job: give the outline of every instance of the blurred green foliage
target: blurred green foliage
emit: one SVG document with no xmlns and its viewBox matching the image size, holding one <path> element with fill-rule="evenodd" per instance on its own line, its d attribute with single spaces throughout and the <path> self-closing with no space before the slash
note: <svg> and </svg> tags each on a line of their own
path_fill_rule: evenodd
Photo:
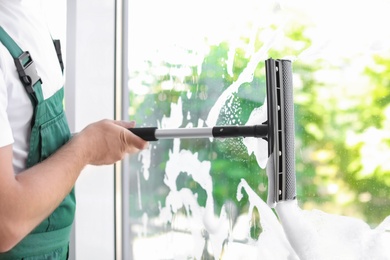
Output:
<svg viewBox="0 0 390 260">
<path fill-rule="evenodd" d="M 299 59 L 293 63 L 296 136 L 296 162 L 298 199 L 301 206 L 307 209 L 317 208 L 330 213 L 359 217 L 371 224 L 377 224 L 390 214 L 390 134 L 386 133 L 390 126 L 390 57 L 373 56 L 372 60 L 358 76 L 366 80 L 367 84 L 354 89 L 355 85 L 341 86 L 334 79 L 328 82 L 326 77 L 318 77 L 319 73 L 329 75 L 328 79 L 353 62 L 347 59 L 343 65 L 334 65 L 320 58 L 309 64 Z M 193 65 L 148 62 L 148 69 L 133 77 L 140 77 L 143 72 L 150 81 L 141 83 L 150 89 L 148 94 L 141 96 L 131 91 L 129 96 L 131 107 L 129 116 L 143 126 L 160 126 L 163 117 L 169 117 L 171 113 L 171 104 L 177 104 L 181 99 L 183 120 L 181 127 L 202 127 L 210 110 L 222 92 L 235 82 L 250 61 L 251 53 L 247 53 L 249 38 L 242 37 L 240 46 L 234 49 L 233 65 L 230 69 L 229 53 L 232 47 L 225 41 L 216 46 L 211 46 L 200 67 Z M 217 215 L 225 201 L 235 201 L 240 212 L 245 212 L 248 206 L 245 198 L 238 203 L 236 199 L 236 188 L 243 177 L 262 199 L 266 200 L 267 177 L 264 170 L 257 165 L 254 155 L 248 155 L 241 138 L 221 140 L 184 140 L 180 142 L 181 148 L 197 153 L 200 161 L 211 161 L 211 174 L 213 178 L 213 192 Z M 142 177 L 142 165 L 137 157 L 132 158 L 131 204 L 132 216 L 140 216 L 145 212 L 156 215 L 159 211 L 159 203 L 163 205 L 168 190 L 163 181 L 169 151 L 173 146 L 173 140 L 163 140 L 151 144 L 152 151 L 149 180 Z M 231 102 L 227 102 L 221 111 L 217 123 L 219 125 L 244 125 L 253 109 L 262 105 L 265 97 L 265 77 L 264 64 L 259 63 L 252 81 L 241 86 L 234 95 Z M 280 58 L 288 56 L 295 57 L 311 45 L 311 40 L 305 34 L 306 26 L 290 26 L 284 36 L 284 46 L 268 51 L 269 57 Z M 185 187 L 189 188 L 198 194 L 198 201 L 201 206 L 205 205 L 206 193 L 187 173 L 182 173 L 177 180 L 178 188 Z M 190 73 L 185 78 L 181 78 L 172 73 L 173 69 L 189 69 Z M 259 50 L 264 44 L 258 35 L 254 44 L 255 51 Z M 158 75 L 154 73 L 156 67 L 163 67 L 167 69 L 165 74 Z M 169 90 L 163 90 L 163 84 L 168 83 L 174 86 Z M 130 85 L 130 90 L 138 87 Z M 372 156 L 366 158 L 367 153 Z"/>
</svg>

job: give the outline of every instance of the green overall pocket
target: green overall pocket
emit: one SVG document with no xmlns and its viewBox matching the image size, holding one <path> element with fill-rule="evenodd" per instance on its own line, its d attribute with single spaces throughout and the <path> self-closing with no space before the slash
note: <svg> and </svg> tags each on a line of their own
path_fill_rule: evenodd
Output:
<svg viewBox="0 0 390 260">
<path fill-rule="evenodd" d="M 67 142 L 70 138 L 70 133 L 64 111 L 62 111 L 59 115 L 47 122 L 42 124 L 40 127 L 41 150 L 40 155 L 41 153 L 41 162 L 47 158 Z M 52 134 L 55 133 L 55 135 Z"/>
</svg>

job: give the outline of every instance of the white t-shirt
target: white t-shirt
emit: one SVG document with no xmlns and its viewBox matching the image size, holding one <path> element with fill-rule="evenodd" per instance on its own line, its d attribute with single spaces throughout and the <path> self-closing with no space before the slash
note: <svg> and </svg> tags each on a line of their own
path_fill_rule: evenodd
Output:
<svg viewBox="0 0 390 260">
<path fill-rule="evenodd" d="M 37 69 L 38 74 L 42 80 L 42 90 L 45 99 L 49 98 L 59 89 L 63 86 L 63 77 L 52 39 L 42 13 L 40 0 L 0 0 L 0 24 L 3 28 L 19 46 L 24 51 L 29 51 Z M 16 174 L 25 169 L 29 146 L 29 134 L 31 127 L 31 121 L 33 110 L 31 102 L 26 91 L 21 83 L 12 57 L 9 52 L 1 42 L 0 45 L 0 148 L 12 144 L 13 144 L 13 165 Z"/>
</svg>

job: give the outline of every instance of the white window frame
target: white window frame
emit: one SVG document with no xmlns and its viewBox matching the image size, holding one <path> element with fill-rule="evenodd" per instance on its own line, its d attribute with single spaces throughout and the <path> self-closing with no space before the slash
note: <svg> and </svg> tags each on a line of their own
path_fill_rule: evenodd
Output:
<svg viewBox="0 0 390 260">
<path fill-rule="evenodd" d="M 116 19 L 116 0 L 101 0 L 87 1 L 67 0 L 66 79 L 66 89 L 65 93 L 66 111 L 72 133 L 80 131 L 89 123 L 106 118 L 114 119 L 118 118 L 117 111 L 115 107 L 117 76 L 115 51 L 117 47 L 115 37 Z M 119 166 L 111 166 L 97 167 L 90 166 L 86 167 L 76 183 L 76 191 L 77 207 L 71 243 L 70 259 L 121 259 L 116 250 L 116 216 L 115 210 L 119 197 L 115 190 L 116 179 L 115 171 Z"/>
</svg>

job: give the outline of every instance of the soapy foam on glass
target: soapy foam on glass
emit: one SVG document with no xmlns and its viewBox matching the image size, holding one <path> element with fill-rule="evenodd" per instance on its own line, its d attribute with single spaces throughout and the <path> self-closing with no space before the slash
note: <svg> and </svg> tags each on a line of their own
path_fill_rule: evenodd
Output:
<svg viewBox="0 0 390 260">
<path fill-rule="evenodd" d="M 215 258 L 230 259 L 390 259 L 390 252 L 388 248 L 390 241 L 390 217 L 386 219 L 374 229 L 361 220 L 353 218 L 328 214 L 317 210 L 308 211 L 300 209 L 296 201 L 281 202 L 275 208 L 277 216 L 243 179 L 237 186 L 237 201 L 247 195 L 250 206 L 247 214 L 240 215 L 233 224 L 224 206 L 219 214 L 215 214 L 212 193 L 212 180 L 209 161 L 199 161 L 197 154 L 187 150 L 180 150 L 180 141 L 175 139 L 173 148 L 169 155 L 164 182 L 170 190 L 165 200 L 165 207 L 160 206 L 160 215 L 159 220 L 166 224 L 170 223 L 173 230 L 159 237 L 150 238 L 154 250 L 147 250 L 150 257 L 143 259 L 188 259 L 189 255 L 200 260 L 206 248 Z M 206 122 L 209 127 L 215 126 L 222 107 L 228 102 L 232 103 L 233 94 L 237 92 L 242 83 L 252 81 L 254 69 L 258 63 L 266 58 L 268 49 L 278 39 L 276 34 L 256 55 L 252 55 L 252 61 L 239 77 L 219 98 L 210 112 Z M 336 49 L 340 49 L 340 41 L 334 41 L 334 46 L 320 38 L 313 46 L 299 55 L 299 59 L 314 59 L 318 56 L 325 57 L 330 60 Z M 185 172 L 205 190 L 207 197 L 205 206 L 199 206 L 197 199 L 197 195 L 187 188 L 177 189 L 176 181 L 181 172 Z M 243 141 L 249 154 L 254 154 L 260 167 L 265 169 L 267 161 L 267 144 L 263 139 L 245 138 Z M 181 99 L 177 104 L 172 104 L 171 115 L 163 118 L 159 127 L 164 128 L 176 128 L 182 124 Z M 256 241 L 249 234 L 251 215 L 256 207 L 261 217 L 258 225 L 262 227 L 262 232 Z M 247 125 L 259 124 L 266 121 L 266 104 L 252 112 Z M 150 165 L 150 156 L 146 154 L 142 156 L 144 178 L 149 179 L 148 169 Z M 144 214 L 143 218 L 143 228 L 140 234 L 147 234 L 148 224 L 153 221 Z M 151 244 L 141 239 L 137 239 L 134 248 L 148 248 Z M 370 41 L 373 37 L 361 37 L 361 32 L 353 33 L 360 40 Z M 184 228 L 189 233 L 175 232 L 175 228 Z M 303 6 L 321 4 L 317 1 L 312 3 L 305 2 Z M 328 15 L 330 11 L 319 11 L 320 15 Z M 344 34 L 345 30 L 338 29 L 339 34 Z M 183 39 L 192 39 L 197 37 L 179 37 Z M 366 24 L 368 20 L 356 19 Z M 352 51 L 349 44 L 345 50 Z M 332 13 L 344 9 L 334 10 L 332 6 Z M 355 43 L 354 48 L 360 47 Z M 231 66 L 227 67 L 231 73 Z M 334 5 L 324 4 L 329 7 Z"/>
<path fill-rule="evenodd" d="M 229 229 L 229 219 L 223 207 L 218 218 L 214 212 L 214 203 L 212 195 L 212 178 L 210 174 L 211 163 L 207 161 L 199 162 L 197 154 L 187 150 L 179 150 L 180 141 L 176 139 L 172 150 L 169 155 L 164 182 L 170 190 L 165 202 L 165 207 L 160 208 L 160 218 L 167 223 L 172 223 L 180 209 L 184 208 L 186 213 L 185 218 L 190 223 L 189 228 L 194 246 L 192 254 L 197 260 L 201 258 L 206 241 L 203 232 L 207 232 L 212 254 L 216 256 L 223 256 L 223 259 L 360 259 L 390 259 L 390 250 L 388 246 L 390 242 L 390 217 L 386 218 L 377 228 L 371 229 L 364 221 L 353 218 L 328 214 L 318 210 L 308 211 L 300 209 L 296 201 L 288 201 L 277 204 L 276 209 L 279 220 L 270 208 L 249 186 L 245 180 L 241 180 L 237 189 L 237 201 L 241 200 L 244 195 L 248 196 L 250 206 L 247 214 L 240 217 L 233 227 Z M 185 172 L 206 191 L 207 198 L 205 207 L 199 206 L 196 195 L 188 188 L 177 189 L 176 180 L 181 172 Z M 247 138 L 246 143 L 249 154 L 254 153 L 259 163 L 263 168 L 266 161 L 267 144 L 259 141 L 263 139 Z M 257 240 L 250 238 L 248 224 L 254 208 L 257 208 L 260 215 L 260 226 L 264 229 Z M 254 110 L 247 123 L 264 122 L 267 114 L 266 105 Z M 240 243 L 234 243 L 235 234 L 240 232 L 248 247 L 252 247 L 252 251 L 247 248 L 243 251 L 235 248 L 246 247 Z M 171 107 L 181 111 L 181 101 L 176 105 Z M 169 118 L 165 118 L 165 122 L 169 122 Z"/>
<path fill-rule="evenodd" d="M 249 186 L 245 180 L 241 180 L 237 189 L 237 201 L 241 200 L 244 195 L 248 196 L 250 206 L 247 214 L 240 216 L 236 222 L 232 225 L 224 206 L 218 217 L 214 211 L 214 201 L 212 195 L 212 178 L 210 172 L 211 165 L 209 161 L 199 161 L 197 154 L 187 150 L 180 150 L 180 140 L 175 139 L 173 149 L 169 153 L 169 159 L 166 165 L 164 183 L 170 190 L 166 198 L 164 207 L 160 207 L 160 220 L 167 224 L 185 226 L 177 223 L 179 218 L 187 225 L 187 231 L 192 235 L 184 239 L 183 234 L 173 233 L 160 243 L 172 242 L 170 251 L 175 254 L 168 256 L 177 259 L 186 254 L 177 249 L 178 243 L 191 244 L 191 256 L 199 260 L 207 247 L 206 238 L 212 255 L 226 259 L 377 259 L 390 259 L 390 253 L 390 217 L 386 218 L 377 228 L 372 229 L 362 220 L 347 217 L 328 214 L 317 210 L 307 211 L 300 209 L 296 201 L 288 201 L 277 204 L 276 209 L 279 220 L 270 208 Z M 254 154 L 260 167 L 265 168 L 267 160 L 267 142 L 260 138 L 245 138 L 243 142 L 247 148 L 248 154 Z M 197 201 L 197 195 L 187 188 L 177 189 L 176 181 L 181 172 L 186 173 L 205 190 L 207 197 L 205 206 L 200 206 Z M 161 123 L 162 127 L 179 127 L 182 120 L 182 104 L 180 98 L 178 103 L 171 106 L 171 117 L 164 117 Z M 260 225 L 263 230 L 257 240 L 251 239 L 249 229 L 250 217 L 255 207 L 260 215 Z M 264 105 L 253 110 L 246 124 L 250 125 L 265 122 L 267 114 L 266 102 Z M 150 165 L 150 157 L 147 153 L 142 156 L 144 168 L 144 178 L 149 177 L 145 172 Z M 142 234 L 146 234 L 148 217 L 145 212 L 143 216 L 143 227 Z M 241 242 L 235 242 L 237 237 L 241 237 Z M 185 210 L 185 216 L 180 212 L 181 208 Z M 213 121 L 217 120 L 209 116 L 208 120 Z M 228 97 L 231 93 L 228 87 L 229 94 L 223 96 Z"/>
<path fill-rule="evenodd" d="M 237 189 L 237 198 L 239 202 L 246 192 L 250 204 L 248 213 L 239 217 L 233 227 L 224 206 L 218 217 L 214 211 L 214 201 L 212 195 L 212 178 L 210 172 L 211 165 L 209 161 L 199 161 L 197 154 L 187 150 L 180 150 L 180 140 L 175 139 L 173 149 L 169 153 L 169 159 L 166 165 L 164 183 L 170 190 L 165 201 L 165 206 L 160 208 L 160 220 L 167 224 L 175 226 L 178 219 L 183 219 L 191 236 L 189 240 L 175 233 L 170 236 L 173 255 L 173 259 L 180 259 L 180 253 L 176 248 L 178 236 L 183 241 L 193 244 L 191 255 L 196 259 L 201 259 L 206 246 L 214 257 L 225 259 L 370 259 L 390 259 L 390 253 L 390 218 L 385 219 L 377 228 L 372 229 L 364 222 L 358 219 L 328 214 L 317 210 L 307 211 L 300 209 L 296 201 L 288 201 L 277 204 L 276 209 L 279 220 L 270 208 L 249 186 L 245 180 L 241 180 Z M 260 138 L 245 138 L 244 141 L 249 155 L 254 154 L 260 167 L 265 168 L 267 160 L 267 142 Z M 205 206 L 200 206 L 197 201 L 197 195 L 187 188 L 177 189 L 176 181 L 181 172 L 186 173 L 205 190 L 207 197 Z M 182 104 L 180 98 L 178 103 L 171 106 L 171 117 L 164 117 L 161 123 L 162 127 L 177 128 L 182 120 Z M 263 230 L 257 240 L 251 239 L 249 229 L 250 217 L 255 207 L 260 215 L 260 225 Z M 266 103 L 262 106 L 253 110 L 248 120 L 247 125 L 265 122 L 267 112 Z M 146 168 L 149 167 L 148 156 L 144 156 L 143 162 Z M 208 118 L 208 122 L 217 122 L 211 112 Z M 232 94 L 230 87 L 223 96 L 227 98 Z M 147 226 L 144 221 L 142 234 L 146 234 Z M 235 237 L 241 237 L 242 241 L 237 244 Z M 185 216 L 180 212 L 181 208 L 185 210 Z M 147 221 L 147 215 L 142 218 Z"/>
</svg>

